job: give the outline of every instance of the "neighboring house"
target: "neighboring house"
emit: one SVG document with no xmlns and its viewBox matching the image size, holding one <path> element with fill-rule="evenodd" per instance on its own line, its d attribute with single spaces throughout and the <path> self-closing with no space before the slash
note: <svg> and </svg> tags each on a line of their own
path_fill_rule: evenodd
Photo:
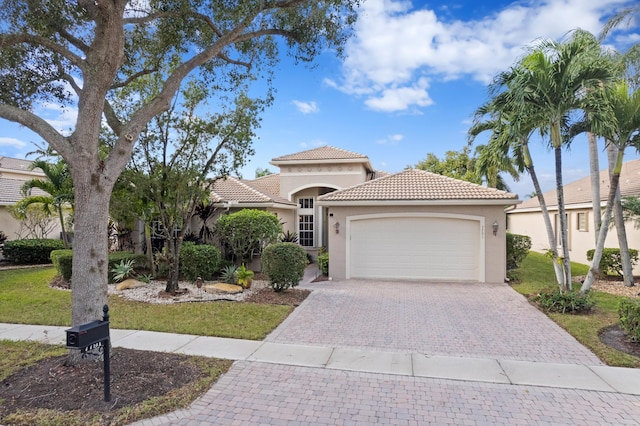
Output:
<svg viewBox="0 0 640 426">
<path fill-rule="evenodd" d="M 589 264 L 586 253 L 590 249 L 594 249 L 596 236 L 594 231 L 591 186 L 590 177 L 588 176 L 564 186 L 564 195 L 568 226 L 568 241 L 571 260 L 580 263 Z M 512 233 L 531 236 L 532 240 L 532 249 L 539 252 L 543 252 L 550 248 L 537 196 L 525 201 L 512 210 L 508 211 L 508 230 Z M 640 160 L 635 160 L 623 164 L 620 179 L 620 188 L 622 197 L 629 196 L 640 196 Z M 557 194 L 556 189 L 543 194 L 547 205 L 558 241 L 558 223 Z M 633 222 L 625 222 L 629 248 L 640 249 L 640 230 L 636 229 Z M 604 211 L 609 190 L 609 170 L 602 170 L 600 174 L 600 185 L 601 207 Z M 613 226 L 609 229 L 605 247 L 618 248 L 617 230 Z M 635 265 L 634 274 L 640 274 L 640 265 Z"/>
<path fill-rule="evenodd" d="M 25 181 L 33 179 L 45 179 L 44 173 L 39 169 L 30 170 L 31 161 L 0 156 L 0 230 L 4 232 L 8 239 L 12 240 L 20 237 L 21 226 L 19 221 L 13 218 L 9 212 L 8 208 L 14 205 L 24 197 L 21 192 L 21 188 Z M 52 217 L 52 224 L 53 228 L 48 237 L 58 238 L 60 233 L 60 227 L 56 217 Z M 47 195 L 46 193 L 34 187 L 31 195 Z"/>
<path fill-rule="evenodd" d="M 423 171 L 407 170 L 392 175 L 374 170 L 367 156 L 328 146 L 274 158 L 270 163 L 280 169 L 280 173 L 251 180 L 226 179 L 215 182 L 212 197 L 215 206 L 222 212 L 232 212 L 244 208 L 260 208 L 275 213 L 283 223 L 284 229 L 298 234 L 300 243 L 314 258 L 321 247 L 327 248 L 330 256 L 330 275 L 332 279 L 399 279 L 503 282 L 505 275 L 505 207 L 519 203 L 517 195 Z"/>
</svg>

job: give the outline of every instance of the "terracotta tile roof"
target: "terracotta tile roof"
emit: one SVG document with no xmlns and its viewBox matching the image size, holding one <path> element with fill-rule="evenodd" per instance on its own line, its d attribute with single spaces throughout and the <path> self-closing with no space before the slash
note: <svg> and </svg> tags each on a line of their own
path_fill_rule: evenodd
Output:
<svg viewBox="0 0 640 426">
<path fill-rule="evenodd" d="M 320 201 L 414 201 L 457 200 L 497 200 L 516 201 L 518 195 L 502 191 L 424 171 L 413 169 L 408 169 L 401 172 L 383 177 L 348 188 L 327 194 L 319 198 Z"/>
<path fill-rule="evenodd" d="M 640 196 L 640 160 L 633 160 L 623 164 L 619 184 L 622 197 L 629 196 Z M 579 180 L 564 185 L 563 189 L 565 205 L 589 203 L 592 202 L 590 177 L 588 176 Z M 608 169 L 600 171 L 600 193 L 601 201 L 606 201 L 609 189 L 609 178 Z M 543 194 L 548 207 L 557 207 L 557 191 L 554 189 Z M 525 201 L 516 208 L 516 210 L 535 208 L 539 208 L 539 203 L 536 196 Z"/>
<path fill-rule="evenodd" d="M 307 161 L 316 160 L 320 161 L 335 160 L 351 160 L 349 159 L 369 161 L 367 156 L 353 152 L 329 146 L 324 146 L 308 150 L 307 150 L 296 153 L 274 158 L 271 162 L 296 161 Z"/>
<path fill-rule="evenodd" d="M 21 191 L 22 186 L 25 182 L 25 180 L 18 179 L 4 178 L 0 177 L 0 205 L 12 205 L 23 198 L 24 198 Z M 49 194 L 37 188 L 33 188 L 31 191 L 31 195 L 38 196 L 45 196 Z"/>
<path fill-rule="evenodd" d="M 217 179 L 211 192 L 211 199 L 214 203 L 234 201 L 240 203 L 274 203 L 292 205 L 296 205 L 287 200 L 275 195 L 265 194 L 250 186 L 240 180 L 233 177 L 228 177 L 225 179 Z"/>
<path fill-rule="evenodd" d="M 263 193 L 278 196 L 280 196 L 280 174 L 271 174 L 264 176 L 260 177 L 253 180 L 243 180 L 242 182 Z"/>
</svg>

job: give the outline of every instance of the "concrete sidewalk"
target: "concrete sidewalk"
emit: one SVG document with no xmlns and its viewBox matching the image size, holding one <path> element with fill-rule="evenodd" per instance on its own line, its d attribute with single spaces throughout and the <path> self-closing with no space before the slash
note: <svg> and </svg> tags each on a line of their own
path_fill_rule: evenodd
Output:
<svg viewBox="0 0 640 426">
<path fill-rule="evenodd" d="M 400 352 L 368 350 L 327 346 L 300 345 L 143 331 L 111 329 L 112 346 L 134 349 L 179 353 L 244 361 L 345 371 L 455 380 L 459 381 L 534 386 L 618 393 L 632 395 L 640 395 L 640 370 L 596 365 L 592 366 L 498 359 L 470 358 L 447 356 L 432 356 L 417 352 Z M 52 344 L 65 344 L 66 327 L 43 326 L 0 323 L 0 340 L 29 340 Z"/>
</svg>

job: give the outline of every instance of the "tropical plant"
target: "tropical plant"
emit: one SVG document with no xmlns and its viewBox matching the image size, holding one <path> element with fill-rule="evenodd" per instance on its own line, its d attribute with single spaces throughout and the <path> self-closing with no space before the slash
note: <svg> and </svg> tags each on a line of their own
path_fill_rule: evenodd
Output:
<svg viewBox="0 0 640 426">
<path fill-rule="evenodd" d="M 226 266 L 222 269 L 222 271 L 220 277 L 221 280 L 225 283 L 232 284 L 236 284 L 237 282 L 237 273 L 238 269 L 237 265 L 231 264 Z"/>
<path fill-rule="evenodd" d="M 528 118 L 535 111 L 523 109 L 523 105 L 515 106 L 512 100 L 513 94 L 510 90 L 510 85 L 518 71 L 514 69 L 508 72 L 502 73 L 496 77 L 490 89 L 494 97 L 488 102 L 476 110 L 473 124 L 468 132 L 470 145 L 478 135 L 486 131 L 491 131 L 489 142 L 481 149 L 479 162 L 501 162 L 503 158 L 508 156 L 512 157 L 514 167 L 518 170 L 524 168 L 528 172 L 535 190 L 530 196 L 537 197 L 541 210 L 550 249 L 549 253 L 554 260 L 552 263 L 558 285 L 562 286 L 564 275 L 559 258 L 555 233 L 529 148 L 529 140 L 535 129 Z M 498 157 L 498 160 L 490 160 L 494 156 Z"/>
<path fill-rule="evenodd" d="M 619 193 L 619 181 L 622 168 L 625 149 L 630 145 L 640 150 L 640 88 L 631 91 L 627 82 L 623 80 L 617 82 L 604 92 L 600 101 L 610 107 L 613 113 L 615 126 L 603 125 L 598 130 L 616 147 L 616 158 L 613 167 L 610 171 L 610 178 L 609 191 L 601 228 L 600 228 L 591 267 L 580 291 L 588 291 L 593 283 L 598 272 L 611 217 L 616 197 Z M 633 285 L 632 278 L 627 285 Z M 630 259 L 623 264 L 631 264 Z"/>
<path fill-rule="evenodd" d="M 296 232 L 286 231 L 280 238 L 280 242 L 298 243 L 299 240 L 298 235 Z"/>
<path fill-rule="evenodd" d="M 116 282 L 120 282 L 126 279 L 131 277 L 135 272 L 135 259 L 122 259 L 111 271 L 113 274 L 113 280 Z"/>
<path fill-rule="evenodd" d="M 22 192 L 26 197 L 16 203 L 15 209 L 19 211 L 26 209 L 27 206 L 35 204 L 40 205 L 45 213 L 49 215 L 53 214 L 50 208 L 53 208 L 57 214 L 59 219 L 64 247 L 68 248 L 69 244 L 63 211 L 65 206 L 73 207 L 73 185 L 70 172 L 68 166 L 64 160 L 58 159 L 56 163 L 50 163 L 43 160 L 36 160 L 31 163 L 31 169 L 40 168 L 46 176 L 45 180 L 35 178 L 26 181 L 22 187 Z M 48 195 L 29 195 L 34 188 L 39 189 Z"/>
<path fill-rule="evenodd" d="M 567 40 L 560 42 L 549 40 L 540 40 L 532 47 L 530 52 L 518 61 L 508 81 L 510 109 L 518 113 L 519 119 L 526 123 L 526 128 L 539 130 L 542 135 L 548 137 L 555 154 L 556 183 L 560 244 L 562 252 L 563 279 L 560 287 L 563 292 L 571 289 L 570 255 L 569 250 L 567 220 L 565 207 L 562 174 L 562 149 L 568 141 L 569 128 L 577 122 L 584 120 L 581 113 L 589 117 L 592 123 L 604 123 L 612 118 L 607 108 L 593 99 L 614 77 L 613 67 L 609 58 L 605 56 L 597 39 L 591 34 L 582 30 L 575 30 Z"/>
<path fill-rule="evenodd" d="M 236 276 L 237 284 L 242 286 L 244 288 L 250 288 L 254 276 L 254 272 L 247 268 L 244 263 L 236 270 Z"/>
</svg>

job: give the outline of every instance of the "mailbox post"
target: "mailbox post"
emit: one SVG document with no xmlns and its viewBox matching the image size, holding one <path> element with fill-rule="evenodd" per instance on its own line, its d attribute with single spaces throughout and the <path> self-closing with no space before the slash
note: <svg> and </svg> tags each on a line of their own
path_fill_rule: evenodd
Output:
<svg viewBox="0 0 640 426">
<path fill-rule="evenodd" d="M 111 397 L 110 392 L 110 346 L 108 305 L 104 305 L 103 310 L 103 321 L 98 320 L 76 326 L 66 330 L 66 346 L 70 349 L 78 349 L 84 354 L 90 349 L 94 348 L 98 345 L 102 345 L 103 353 L 104 391 L 104 401 L 110 401 Z"/>
</svg>

